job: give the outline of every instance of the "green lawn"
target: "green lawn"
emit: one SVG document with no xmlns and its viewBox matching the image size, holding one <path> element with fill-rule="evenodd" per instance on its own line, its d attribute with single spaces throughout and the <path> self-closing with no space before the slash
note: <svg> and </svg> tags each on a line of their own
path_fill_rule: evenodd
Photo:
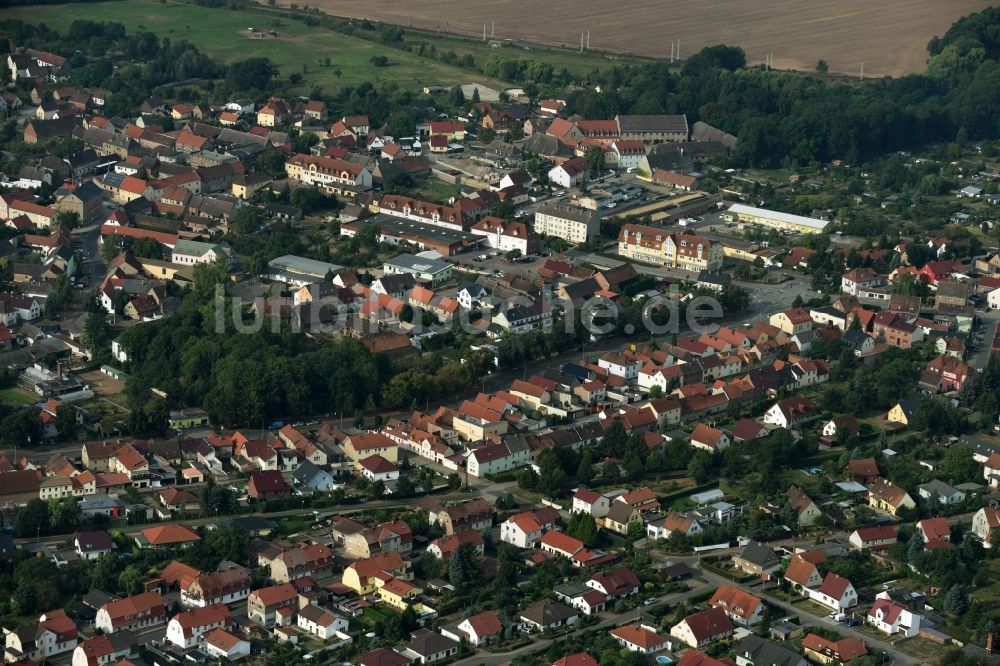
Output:
<svg viewBox="0 0 1000 666">
<path fill-rule="evenodd" d="M 456 185 L 446 183 L 433 177 L 419 183 L 416 187 L 410 189 L 410 196 L 422 199 L 439 202 L 444 202 L 453 197 L 457 197 L 461 188 Z"/>
<path fill-rule="evenodd" d="M 454 52 L 460 57 L 471 53 L 478 66 L 495 56 L 511 59 L 541 60 L 552 66 L 553 70 L 558 73 L 564 68 L 581 77 L 589 75 L 594 69 L 621 65 L 650 62 L 650 59 L 596 53 L 592 52 L 584 53 L 570 49 L 563 49 L 533 45 L 515 45 L 493 48 L 479 39 L 456 37 L 439 37 L 417 31 L 404 29 L 407 42 L 434 45 L 439 53 L 450 50 Z"/>
<path fill-rule="evenodd" d="M 292 517 L 282 520 L 279 524 L 280 529 L 288 533 L 300 532 L 309 528 L 312 522 L 308 517 Z"/>
<path fill-rule="evenodd" d="M 305 79 L 300 91 L 309 91 L 314 84 L 329 90 L 365 82 L 394 81 L 404 88 L 413 89 L 429 84 L 446 85 L 479 81 L 492 86 L 505 85 L 435 60 L 386 47 L 320 27 L 312 28 L 300 22 L 222 9 L 214 9 L 173 2 L 162 3 L 152 0 L 129 0 L 125 2 L 89 3 L 45 6 L 44 12 L 33 6 L 4 9 L 4 18 L 46 23 L 49 27 L 63 31 L 75 20 L 82 19 L 121 22 L 131 34 L 140 26 L 159 35 L 188 40 L 209 55 L 223 62 L 261 56 L 269 58 L 285 77 L 293 73 L 302 73 Z M 260 30 L 276 30 L 279 38 L 251 39 L 248 29 L 252 26 Z M 374 55 L 387 55 L 390 65 L 375 68 L 370 61 Z M 328 56 L 331 60 L 330 67 L 321 67 L 319 61 Z"/>
<path fill-rule="evenodd" d="M 0 390 L 0 401 L 11 405 L 18 406 L 32 405 L 40 401 L 40 397 L 16 386 L 9 388 Z"/>
</svg>

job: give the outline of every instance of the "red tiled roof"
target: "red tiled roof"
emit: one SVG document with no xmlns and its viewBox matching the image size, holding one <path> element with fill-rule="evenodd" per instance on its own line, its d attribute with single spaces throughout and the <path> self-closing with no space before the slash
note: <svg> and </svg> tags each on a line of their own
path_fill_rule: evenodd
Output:
<svg viewBox="0 0 1000 666">
<path fill-rule="evenodd" d="M 151 546 L 168 545 L 198 541 L 202 539 L 192 528 L 182 525 L 167 525 L 143 529 L 142 534 Z"/>
<path fill-rule="evenodd" d="M 838 600 L 842 599 L 843 595 L 851 584 L 850 581 L 834 573 L 829 572 L 824 579 L 823 583 L 819 589 L 821 593 Z"/>
<path fill-rule="evenodd" d="M 281 603 L 297 598 L 298 592 L 292 584 L 288 583 L 258 589 L 252 593 L 265 607 Z"/>
<path fill-rule="evenodd" d="M 626 625 L 610 631 L 611 635 L 633 645 L 636 645 L 644 650 L 648 650 L 663 645 L 668 642 L 667 638 L 645 628 L 639 625 Z"/>
</svg>

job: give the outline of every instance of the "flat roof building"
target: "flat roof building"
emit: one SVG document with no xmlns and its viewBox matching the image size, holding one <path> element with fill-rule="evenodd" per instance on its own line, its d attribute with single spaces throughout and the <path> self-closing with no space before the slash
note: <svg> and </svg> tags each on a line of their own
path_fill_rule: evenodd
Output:
<svg viewBox="0 0 1000 666">
<path fill-rule="evenodd" d="M 272 280 L 293 284 L 297 286 L 304 286 L 322 282 L 329 272 L 336 273 L 344 268 L 338 265 L 293 255 L 285 255 L 274 259 L 269 262 L 268 273 L 267 277 Z"/>
<path fill-rule="evenodd" d="M 539 207 L 534 217 L 534 231 L 539 234 L 558 237 L 572 243 L 582 243 L 600 234 L 600 217 L 593 211 L 564 203 L 548 202 Z"/>
<path fill-rule="evenodd" d="M 437 258 L 437 253 L 430 250 L 416 254 L 402 254 L 384 263 L 383 268 L 384 273 L 388 275 L 397 274 L 411 274 L 419 282 L 429 283 L 435 287 L 450 280 L 452 272 L 452 264 Z"/>
<path fill-rule="evenodd" d="M 342 236 L 352 237 L 367 227 L 374 226 L 379 229 L 379 241 L 397 245 L 402 241 L 418 246 L 421 250 L 432 250 L 444 256 L 450 256 L 480 245 L 485 237 L 447 227 L 417 221 L 406 218 L 382 214 L 340 224 L 340 232 Z"/>
<path fill-rule="evenodd" d="M 824 233 L 829 223 L 828 221 L 765 209 L 757 208 L 740 204 L 733 204 L 724 215 L 728 220 L 738 222 L 756 224 L 772 228 L 803 233 Z"/>
</svg>

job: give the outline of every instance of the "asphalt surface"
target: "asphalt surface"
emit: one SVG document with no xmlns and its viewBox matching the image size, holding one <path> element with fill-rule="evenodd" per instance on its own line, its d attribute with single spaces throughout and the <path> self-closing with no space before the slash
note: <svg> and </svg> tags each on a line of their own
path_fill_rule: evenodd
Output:
<svg viewBox="0 0 1000 666">
<path fill-rule="evenodd" d="M 983 320 L 984 328 L 981 339 L 977 337 L 978 343 L 978 348 L 970 352 L 968 360 L 970 365 L 977 370 L 981 370 L 985 368 L 989 360 L 994 339 L 1000 322 L 1000 311 L 996 310 L 988 310 L 978 316 Z"/>
</svg>

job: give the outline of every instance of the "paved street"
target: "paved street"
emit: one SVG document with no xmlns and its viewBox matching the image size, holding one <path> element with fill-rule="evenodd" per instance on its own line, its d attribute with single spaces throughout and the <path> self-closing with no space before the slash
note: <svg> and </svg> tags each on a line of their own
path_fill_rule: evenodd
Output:
<svg viewBox="0 0 1000 666">
<path fill-rule="evenodd" d="M 969 362 L 972 367 L 978 370 L 985 368 L 988 362 L 992 347 L 992 343 L 995 337 L 1000 321 L 1000 311 L 996 310 L 986 310 L 985 314 L 980 315 L 984 324 L 984 330 L 981 338 L 977 338 L 979 347 L 969 353 Z"/>
</svg>

